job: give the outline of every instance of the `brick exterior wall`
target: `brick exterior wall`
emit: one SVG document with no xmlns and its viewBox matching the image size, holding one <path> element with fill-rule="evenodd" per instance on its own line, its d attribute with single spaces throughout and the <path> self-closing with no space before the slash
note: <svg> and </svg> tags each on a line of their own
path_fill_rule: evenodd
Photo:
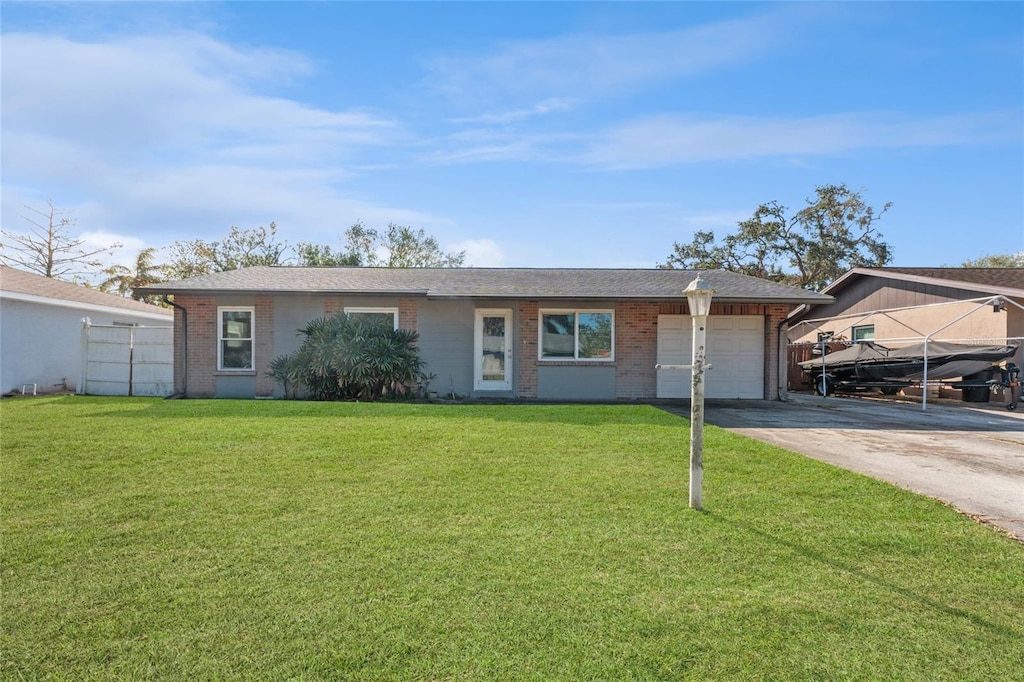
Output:
<svg viewBox="0 0 1024 682">
<path fill-rule="evenodd" d="M 329 317 L 344 311 L 344 298 L 340 296 L 327 296 L 324 300 L 324 316 Z"/>
<path fill-rule="evenodd" d="M 638 301 L 620 301 L 615 304 L 615 394 L 618 399 L 648 399 L 656 396 L 657 319 L 659 314 L 688 314 L 686 303 L 662 303 Z M 182 310 L 174 310 L 174 382 L 176 392 L 186 390 L 189 397 L 212 397 L 216 394 L 217 376 L 217 299 L 212 296 L 178 294 L 174 301 L 187 310 L 188 338 L 184 344 Z M 764 395 L 769 399 L 780 398 L 779 326 L 791 309 L 788 305 L 734 304 L 714 303 L 711 315 L 764 315 L 765 361 Z M 539 301 L 519 301 L 517 312 L 516 395 L 524 399 L 537 398 L 538 389 L 538 345 Z M 274 351 L 274 296 L 262 295 L 253 299 L 257 336 L 254 349 L 256 396 L 273 395 L 274 383 L 267 375 Z M 418 329 L 418 298 L 402 297 L 398 302 L 400 328 Z M 324 316 L 344 310 L 344 298 L 336 294 L 323 298 Z"/>
<path fill-rule="evenodd" d="M 184 311 L 174 307 L 173 312 L 173 388 L 174 394 L 184 394 L 187 379 L 185 374 L 186 368 L 184 350 Z"/>
<path fill-rule="evenodd" d="M 188 333 L 186 366 L 179 361 L 185 354 L 183 339 L 183 317 L 180 310 L 175 310 L 174 324 L 175 360 L 174 377 L 176 390 L 185 391 L 188 397 L 215 397 L 218 371 L 217 366 L 218 335 L 217 300 L 212 296 L 180 295 L 175 296 L 175 302 L 187 310 Z M 272 296 L 259 296 L 254 300 L 256 337 L 253 351 L 256 364 L 255 375 L 255 394 L 260 397 L 273 395 L 274 381 L 267 375 L 274 348 L 274 300 Z"/>
<path fill-rule="evenodd" d="M 213 296 L 175 295 L 175 302 L 188 310 L 187 369 L 187 396 L 192 397 L 214 397 L 216 384 L 215 377 L 217 362 L 217 305 Z"/>
<path fill-rule="evenodd" d="M 415 331 L 418 329 L 418 299 L 410 297 L 399 298 L 398 309 L 399 307 L 399 317 L 398 324 L 400 328 Z"/>
<path fill-rule="evenodd" d="M 657 349 L 657 324 L 660 307 L 657 303 L 637 302 L 619 302 L 615 308 L 615 354 L 616 376 L 616 398 L 623 399 L 651 398 L 656 395 L 657 381 L 657 373 L 655 369 Z"/>
<path fill-rule="evenodd" d="M 538 325 L 539 305 L 537 301 L 524 301 L 519 303 L 518 310 L 518 327 L 519 351 L 516 358 L 517 388 L 518 397 L 528 399 L 537 397 L 538 331 Z"/>
<path fill-rule="evenodd" d="M 780 384 L 782 380 L 780 373 L 780 342 L 784 344 L 787 336 L 787 326 L 783 324 L 780 332 L 780 324 L 785 320 L 792 308 L 787 305 L 765 305 L 764 309 L 765 319 L 765 357 L 766 361 L 765 378 L 765 397 L 770 400 L 776 400 L 780 398 Z"/>
<path fill-rule="evenodd" d="M 274 380 L 267 375 L 274 352 L 274 298 L 270 296 L 260 296 L 255 299 L 255 324 L 256 336 L 253 349 L 256 372 L 256 396 L 272 396 L 274 389 Z"/>
</svg>

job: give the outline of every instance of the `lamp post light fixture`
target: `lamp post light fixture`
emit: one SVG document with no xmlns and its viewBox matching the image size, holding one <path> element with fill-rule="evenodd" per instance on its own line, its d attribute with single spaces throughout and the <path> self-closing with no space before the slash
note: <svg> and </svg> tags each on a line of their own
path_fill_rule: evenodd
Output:
<svg viewBox="0 0 1024 682">
<path fill-rule="evenodd" d="M 704 397 L 704 377 L 706 366 L 706 326 L 714 291 L 706 280 L 698 276 L 684 290 L 687 299 L 692 322 L 692 363 L 690 443 L 689 507 L 699 510 L 702 508 Z"/>
</svg>

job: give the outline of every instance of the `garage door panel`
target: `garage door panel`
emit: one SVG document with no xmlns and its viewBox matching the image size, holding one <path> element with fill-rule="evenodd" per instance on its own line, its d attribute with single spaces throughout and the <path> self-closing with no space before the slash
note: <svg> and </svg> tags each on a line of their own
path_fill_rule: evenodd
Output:
<svg viewBox="0 0 1024 682">
<path fill-rule="evenodd" d="M 759 333 L 757 338 L 743 336 L 737 339 L 736 348 L 736 352 L 740 353 L 761 355 L 763 351 L 763 339 Z"/>
<path fill-rule="evenodd" d="M 708 324 L 707 347 L 707 360 L 713 367 L 708 371 L 705 389 L 707 398 L 743 398 L 760 399 L 764 397 L 764 321 L 762 316 L 710 316 Z M 690 364 L 692 357 L 692 329 L 690 316 L 661 315 L 658 321 L 658 362 L 662 364 Z M 659 370 L 656 395 L 665 398 L 687 398 L 690 394 L 691 373 L 687 370 Z"/>
</svg>

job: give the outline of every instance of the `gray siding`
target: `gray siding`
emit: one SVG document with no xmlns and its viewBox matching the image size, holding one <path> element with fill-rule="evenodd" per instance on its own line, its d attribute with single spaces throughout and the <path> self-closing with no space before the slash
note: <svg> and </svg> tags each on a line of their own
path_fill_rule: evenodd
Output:
<svg viewBox="0 0 1024 682">
<path fill-rule="evenodd" d="M 542 365 L 538 366 L 537 380 L 538 386 L 538 400 L 615 400 L 616 367 L 606 365 L 548 366 Z"/>
<path fill-rule="evenodd" d="M 378 308 L 397 308 L 399 305 L 399 299 L 395 296 L 346 295 L 343 298 L 343 306 L 346 308 L 371 307 Z"/>
<path fill-rule="evenodd" d="M 255 397 L 256 393 L 256 377 L 252 375 L 245 376 L 216 376 L 216 390 L 215 394 L 217 398 L 234 398 L 251 399 Z"/>
<path fill-rule="evenodd" d="M 274 303 L 274 357 L 285 354 L 290 354 L 299 348 L 303 339 L 298 334 L 298 329 L 306 326 L 309 321 L 317 318 L 324 317 L 324 305 L 322 297 L 309 295 L 276 296 Z"/>
<path fill-rule="evenodd" d="M 473 388 L 473 367 L 475 304 L 468 300 L 447 300 L 443 301 L 420 299 L 417 313 L 420 355 L 426 363 L 426 372 L 437 375 L 428 388 L 445 396 L 454 386 L 454 391 L 461 396 L 469 395 Z"/>
</svg>

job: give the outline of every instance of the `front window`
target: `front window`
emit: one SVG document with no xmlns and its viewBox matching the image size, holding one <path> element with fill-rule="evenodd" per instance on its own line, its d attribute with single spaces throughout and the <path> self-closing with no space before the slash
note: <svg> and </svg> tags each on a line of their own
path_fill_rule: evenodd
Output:
<svg viewBox="0 0 1024 682">
<path fill-rule="evenodd" d="M 613 359 L 613 313 L 609 311 L 580 311 L 541 311 L 540 338 L 540 359 L 545 360 L 572 360 L 609 361 Z"/>
<path fill-rule="evenodd" d="M 398 330 L 398 308 L 378 308 L 356 307 L 347 307 L 343 310 L 351 318 L 369 322 L 376 322 L 394 329 Z"/>
<path fill-rule="evenodd" d="M 852 339 L 854 343 L 858 343 L 862 341 L 870 341 L 875 339 L 875 330 L 874 325 L 864 325 L 862 326 L 856 326 L 852 328 Z"/>
<path fill-rule="evenodd" d="M 218 309 L 219 324 L 218 329 L 218 369 L 223 370 L 253 370 L 254 309 L 250 307 L 223 307 Z"/>
</svg>

